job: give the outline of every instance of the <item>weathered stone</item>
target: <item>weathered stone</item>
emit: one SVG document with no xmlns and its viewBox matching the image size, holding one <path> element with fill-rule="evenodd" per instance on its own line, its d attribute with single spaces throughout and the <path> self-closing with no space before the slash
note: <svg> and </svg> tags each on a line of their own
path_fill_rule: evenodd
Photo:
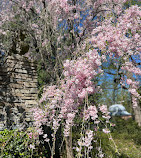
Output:
<svg viewBox="0 0 141 158">
<path fill-rule="evenodd" d="M 37 94 L 37 88 L 31 88 L 30 91 L 30 93 L 34 93 Z"/>
<path fill-rule="evenodd" d="M 38 90 L 37 89 L 37 77 L 36 66 L 34 62 L 29 61 L 25 58 L 19 55 L 15 55 L 7 57 L 3 65 L 4 66 L 0 66 L 0 102 L 5 102 L 5 104 L 0 105 L 0 114 L 5 117 L 3 117 L 5 121 L 0 121 L 0 129 L 3 129 L 2 125 L 5 127 L 9 127 L 11 124 L 12 126 L 11 121 L 14 121 L 14 125 L 15 124 L 13 128 L 17 128 L 20 127 L 20 122 L 21 118 L 28 122 L 32 121 L 32 113 L 30 112 L 32 108 L 37 106 L 37 100 L 36 102 Z M 4 108 L 6 113 L 6 115 L 2 115 L 3 111 Z M 22 109 L 24 110 L 19 110 Z"/>
<path fill-rule="evenodd" d="M 29 122 L 32 121 L 31 118 L 27 117 L 26 116 L 25 121 Z"/>
<path fill-rule="evenodd" d="M 16 68 L 15 72 L 22 73 L 23 73 L 27 74 L 27 70 L 17 69 Z"/>
<path fill-rule="evenodd" d="M 23 85 L 19 84 L 15 84 L 11 83 L 13 84 L 9 84 L 9 87 L 16 89 L 14 88 L 18 89 L 16 88 L 20 89 L 24 87 Z"/>
<path fill-rule="evenodd" d="M 35 83 L 30 82 L 32 83 L 30 83 L 24 82 L 24 87 L 32 88 L 30 87 L 36 88 L 37 86 L 37 84 Z"/>
<path fill-rule="evenodd" d="M 36 105 L 38 103 L 34 100 L 27 100 L 26 99 L 25 104 L 29 104 Z"/>
</svg>

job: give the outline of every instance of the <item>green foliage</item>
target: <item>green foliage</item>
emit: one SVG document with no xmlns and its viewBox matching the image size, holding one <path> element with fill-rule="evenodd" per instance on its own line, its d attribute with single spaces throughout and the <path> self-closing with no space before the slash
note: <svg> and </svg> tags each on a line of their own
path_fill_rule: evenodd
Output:
<svg viewBox="0 0 141 158">
<path fill-rule="evenodd" d="M 97 145 L 95 145 L 99 147 L 102 148 L 97 150 L 95 149 L 97 148 L 93 149 L 92 153 L 93 151 L 93 156 L 95 152 L 96 153 L 98 154 L 99 153 L 98 150 L 101 150 L 104 155 L 104 157 L 106 157 L 119 158 L 120 156 L 121 155 L 117 152 L 117 148 L 116 147 L 110 139 L 109 141 L 109 135 L 106 134 L 101 131 L 100 131 L 98 132 L 97 133 L 97 137 L 96 135 L 97 139 Z"/>
<path fill-rule="evenodd" d="M 93 144 L 92 157 L 96 155 L 98 156 L 100 152 L 98 151 L 102 151 L 102 154 L 103 152 L 105 158 L 139 158 L 141 154 L 141 129 L 133 119 L 124 120 L 119 117 L 116 117 L 111 119 L 111 121 L 117 125 L 115 127 L 111 127 L 111 134 L 106 134 L 104 133 L 100 130 L 98 130 L 95 136 L 94 135 L 96 141 Z M 111 138 L 112 135 L 112 140 Z"/>
<path fill-rule="evenodd" d="M 119 135 L 124 139 L 132 139 L 137 145 L 141 145 L 141 127 L 139 127 L 135 121 L 131 118 L 127 120 L 124 120 L 118 117 L 117 116 L 114 120 L 114 122 L 116 125 L 113 130 L 113 132 L 114 136 Z"/>
<path fill-rule="evenodd" d="M 127 8 L 131 6 L 132 5 L 136 5 L 141 6 L 141 1 L 139 0 L 129 0 L 131 1 L 127 1 L 125 4 L 125 8 L 126 6 Z"/>
<path fill-rule="evenodd" d="M 5 129 L 4 131 L 0 131 L 0 147 L 1 145 L 0 152 L 0 157 L 5 158 L 21 158 L 19 157 L 25 158 L 29 158 L 33 157 L 38 158 L 39 156 L 43 156 L 48 153 L 46 153 L 42 148 L 42 152 L 41 154 L 40 149 L 39 150 L 40 146 L 36 146 L 35 141 L 35 140 L 29 138 L 27 131 L 22 132 L 24 131 L 13 130 L 9 130 Z M 30 148 L 30 145 L 34 145 L 35 147 L 35 149 Z"/>
<path fill-rule="evenodd" d="M 94 147 L 92 151 L 92 157 L 97 154 L 98 156 L 99 151 L 97 150 L 101 150 L 104 155 L 104 158 L 139 158 L 141 154 L 141 147 L 135 143 L 134 142 L 130 137 L 129 134 L 124 137 L 125 135 L 125 133 L 119 134 L 115 133 L 111 133 L 113 139 L 109 139 L 109 137 L 110 135 L 99 131 L 95 137 L 97 137 L 97 145 L 93 145 Z M 96 148 L 99 147 L 101 148 Z"/>
</svg>

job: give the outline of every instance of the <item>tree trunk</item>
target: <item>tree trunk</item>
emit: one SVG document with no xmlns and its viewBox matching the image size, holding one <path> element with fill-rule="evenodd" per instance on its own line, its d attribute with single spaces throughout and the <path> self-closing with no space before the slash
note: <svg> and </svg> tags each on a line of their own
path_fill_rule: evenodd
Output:
<svg viewBox="0 0 141 158">
<path fill-rule="evenodd" d="M 135 121 L 137 122 L 140 127 L 141 125 L 141 109 L 139 105 L 138 104 L 136 108 L 133 108 L 135 117 Z"/>
<path fill-rule="evenodd" d="M 137 125 L 141 126 L 141 109 L 139 104 L 139 100 L 137 106 L 138 107 L 133 108 L 135 119 L 135 121 L 139 124 Z M 128 78 L 132 79 L 132 81 L 136 81 L 135 80 L 132 73 L 128 72 L 127 75 Z M 131 97 L 132 99 L 132 95 L 131 93 Z M 133 107 L 133 106 L 132 105 L 132 107 Z"/>
<path fill-rule="evenodd" d="M 67 157 L 68 158 L 73 158 L 72 144 L 72 136 L 70 134 L 70 136 L 65 138 L 66 147 Z"/>
</svg>

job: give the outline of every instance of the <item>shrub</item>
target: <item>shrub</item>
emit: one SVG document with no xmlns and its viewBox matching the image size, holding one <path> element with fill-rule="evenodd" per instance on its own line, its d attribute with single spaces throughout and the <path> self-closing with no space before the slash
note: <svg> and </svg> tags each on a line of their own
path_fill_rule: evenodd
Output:
<svg viewBox="0 0 141 158">
<path fill-rule="evenodd" d="M 33 140 L 35 139 L 29 138 L 28 131 L 9 130 L 8 130 L 6 129 L 2 131 L 0 131 L 0 147 L 1 145 L 0 152 L 0 156 L 4 158 L 17 158 L 21 157 L 24 158 L 29 158 L 33 157 L 38 158 L 40 156 L 42 156 L 47 155 L 46 151 L 42 148 L 41 150 L 40 145 L 41 144 L 36 145 L 34 145 L 38 143 Z"/>
</svg>

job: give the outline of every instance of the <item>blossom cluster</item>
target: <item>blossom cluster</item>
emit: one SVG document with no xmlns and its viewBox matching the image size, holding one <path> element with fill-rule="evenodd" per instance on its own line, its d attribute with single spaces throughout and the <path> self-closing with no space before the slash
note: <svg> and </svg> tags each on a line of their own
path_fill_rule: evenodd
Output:
<svg viewBox="0 0 141 158">
<path fill-rule="evenodd" d="M 36 127 L 42 126 L 41 125 L 41 124 L 46 122 L 48 125 L 52 125 L 52 129 L 57 130 L 59 126 L 59 121 L 60 121 L 65 119 L 64 126 L 64 136 L 68 136 L 70 131 L 70 127 L 73 126 L 73 119 L 75 118 L 75 114 L 78 112 L 78 108 L 82 103 L 85 97 L 90 94 L 97 93 L 98 89 L 94 83 L 92 81 L 98 73 L 101 73 L 100 67 L 101 63 L 101 59 L 96 49 L 92 50 L 91 50 L 87 53 L 81 57 L 80 57 L 76 60 L 66 60 L 64 64 L 64 79 L 60 82 L 60 86 L 49 86 L 44 89 L 44 92 L 41 99 L 40 98 L 40 103 L 44 103 L 45 110 L 44 115 L 42 110 L 36 110 L 35 117 L 35 121 Z M 85 111 L 85 120 L 87 114 L 87 117 L 91 117 L 93 120 L 97 118 L 97 110 L 95 106 L 89 106 L 87 111 Z M 46 116 L 45 120 L 43 118 Z"/>
<path fill-rule="evenodd" d="M 138 68 L 137 60 L 133 59 L 133 56 L 137 56 L 140 57 L 140 52 L 141 52 L 140 48 L 141 42 L 141 37 L 138 31 L 139 29 L 140 31 L 141 15 L 141 8 L 136 5 L 135 5 L 126 9 L 125 13 L 118 17 L 117 15 L 116 20 L 113 25 L 113 21 L 114 21 L 113 17 L 109 18 L 106 19 L 101 25 L 92 30 L 92 35 L 89 40 L 92 44 L 94 47 L 98 47 L 101 50 L 102 54 L 106 54 L 107 55 L 113 59 L 117 59 L 122 60 L 121 72 L 130 74 L 131 77 L 133 75 L 131 74 L 137 75 L 141 75 L 141 71 L 139 67 Z M 138 87 L 136 82 L 128 83 L 131 81 L 127 80 L 127 84 L 131 85 L 130 86 L 129 91 L 133 96 L 133 106 L 136 105 L 137 107 L 137 98 L 141 98 L 140 97 L 137 91 Z M 124 79 L 123 82 L 125 81 Z"/>
<path fill-rule="evenodd" d="M 78 145 L 80 146 L 76 147 L 76 151 L 79 153 L 81 153 L 81 148 L 83 147 L 87 147 L 88 149 L 87 153 L 88 151 L 88 153 L 92 150 L 93 146 L 92 147 L 93 135 L 94 137 L 93 132 L 92 130 L 88 130 L 85 132 L 85 136 L 80 139 L 82 140 L 78 140 Z"/>
</svg>

